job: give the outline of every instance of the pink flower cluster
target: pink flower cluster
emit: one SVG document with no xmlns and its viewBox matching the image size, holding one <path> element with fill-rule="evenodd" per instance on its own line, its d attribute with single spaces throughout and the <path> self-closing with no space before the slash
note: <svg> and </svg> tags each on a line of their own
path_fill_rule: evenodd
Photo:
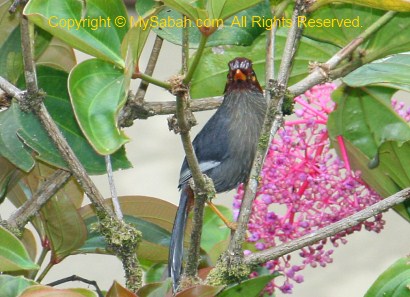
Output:
<svg viewBox="0 0 410 297">
<path fill-rule="evenodd" d="M 302 107 L 295 112 L 297 119 L 285 122 L 285 127 L 279 130 L 270 147 L 262 173 L 261 187 L 258 191 L 248 229 L 249 233 L 248 241 L 254 243 L 255 250 L 262 250 L 285 243 L 333 223 L 375 203 L 382 198 L 366 186 L 360 178 L 360 172 L 353 172 L 350 168 L 347 154 L 341 149 L 343 158 L 339 159 L 331 148 L 326 125 L 328 114 L 335 108 L 330 96 L 336 85 L 328 83 L 316 86 L 294 100 Z M 299 283 L 303 281 L 303 277 L 299 272 L 308 265 L 323 267 L 332 262 L 332 246 L 336 247 L 341 243 L 346 243 L 346 235 L 362 229 L 378 232 L 383 228 L 384 222 L 380 214 L 371 219 L 312 246 L 300 249 L 298 264 L 292 264 L 290 255 L 266 263 L 265 267 L 271 272 L 278 271 L 284 276 L 284 282 L 280 285 L 276 279 L 266 289 L 268 293 L 272 293 L 276 287 L 285 293 L 291 293 L 294 282 Z M 243 195 L 243 188 L 240 187 L 234 201 L 234 209 L 236 217 Z M 340 147 L 345 148 L 341 136 L 338 140 Z"/>
</svg>

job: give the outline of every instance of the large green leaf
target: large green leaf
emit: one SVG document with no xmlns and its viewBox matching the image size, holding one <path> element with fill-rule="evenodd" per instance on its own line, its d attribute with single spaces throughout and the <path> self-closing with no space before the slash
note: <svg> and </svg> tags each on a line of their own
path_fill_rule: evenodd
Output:
<svg viewBox="0 0 410 297">
<path fill-rule="evenodd" d="M 87 289 L 80 288 L 64 289 L 60 289 L 44 286 L 39 285 L 37 286 L 32 286 L 26 289 L 19 297 L 97 297 L 97 294 Z"/>
<path fill-rule="evenodd" d="M 118 150 L 125 143 L 129 140 L 123 132 L 118 128 L 117 121 L 117 114 L 126 101 L 128 86 L 128 80 L 124 75 L 123 70 L 116 68 L 111 64 L 98 59 L 91 59 L 83 62 L 75 67 L 70 75 L 68 84 L 72 105 L 78 122 L 82 130 L 90 143 L 97 152 L 103 155 L 111 154 Z"/>
<path fill-rule="evenodd" d="M 200 98 L 212 96 L 217 96 L 222 94 L 226 83 L 226 77 L 228 69 L 227 63 L 235 57 L 245 56 L 251 59 L 256 73 L 260 83 L 264 86 L 265 76 L 265 71 L 266 41 L 264 33 L 255 40 L 253 44 L 249 47 L 233 46 L 224 48 L 224 54 L 216 54 L 210 49 L 206 49 L 194 74 L 190 91 L 192 98 Z M 326 44 L 302 37 L 300 45 L 298 49 L 291 74 L 290 83 L 294 83 L 305 77 L 309 72 L 309 62 L 314 61 L 326 61 L 339 49 L 331 44 Z M 276 38 L 275 63 L 275 69 L 279 68 L 287 35 L 287 28 L 280 28 L 277 33 Z"/>
<path fill-rule="evenodd" d="M 104 158 L 95 152 L 83 135 L 77 123 L 72 110 L 67 91 L 67 73 L 51 68 L 42 66 L 37 68 L 39 85 L 47 94 L 45 104 L 48 110 L 79 159 L 86 169 L 89 174 L 102 174 L 106 172 L 105 162 Z M 17 104 L 13 104 L 8 110 L 0 113 L 0 123 L 7 121 L 8 129 L 4 129 L 0 130 L 0 141 L 3 133 L 8 137 L 4 140 L 5 144 L 13 146 L 7 150 L 7 155 L 2 152 L 2 146 L 0 146 L 0 153 L 20 168 L 26 171 L 30 170 L 34 164 L 31 155 L 31 150 L 26 149 L 17 137 L 16 132 L 24 141 L 27 145 L 39 153 L 38 158 L 43 161 L 61 168 L 66 168 L 66 164 L 62 158 L 49 137 L 36 117 L 29 113 L 24 113 L 18 108 Z M 120 150 L 111 156 L 114 170 L 129 168 L 131 165 L 126 158 L 125 151 L 122 147 Z"/>
<path fill-rule="evenodd" d="M 208 207 L 206 207 L 204 213 L 204 219 L 201 246 L 208 254 L 212 254 L 214 246 L 218 243 L 225 240 L 229 238 L 230 230 L 220 218 Z M 218 205 L 217 207 L 223 214 L 228 220 L 232 221 L 232 210 L 224 206 Z"/>
<path fill-rule="evenodd" d="M 1 237 L 0 246 L 0 272 L 14 271 L 23 270 L 32 270 L 40 268 L 31 260 L 29 255 L 25 249 L 22 243 L 13 235 L 7 230 L 0 226 L 0 239 Z"/>
<path fill-rule="evenodd" d="M 340 3 L 349 3 L 358 5 L 365 6 L 375 9 L 387 10 L 400 11 L 410 11 L 410 4 L 408 0 L 340 0 L 334 1 L 330 0 L 317 0 L 308 10 L 313 10 L 317 9 L 323 5 L 326 5 L 333 2 Z"/>
<path fill-rule="evenodd" d="M 0 285 L 1 295 L 3 297 L 15 297 L 20 295 L 20 293 L 30 286 L 36 285 L 37 283 L 33 281 L 20 276 L 13 276 L 2 274 L 4 275 L 0 275 Z"/>
<path fill-rule="evenodd" d="M 32 0 L 25 6 L 24 13 L 34 23 L 55 36 L 63 40 L 71 46 L 91 55 L 116 64 L 121 67 L 125 66 L 124 61 L 121 56 L 120 48 L 122 40 L 129 28 L 128 19 L 125 7 L 122 1 L 118 0 L 110 1 L 102 1 L 96 0 L 82 1 L 70 0 L 64 1 L 54 0 L 48 1 L 36 0 Z"/>
<path fill-rule="evenodd" d="M 405 73 L 410 73 L 410 53 L 404 53 L 391 56 L 365 65 L 353 71 L 343 78 L 343 82 L 352 87 L 359 87 L 369 85 L 376 85 L 390 87 L 407 91 L 410 91 L 410 79 L 408 75 L 402 75 Z"/>
<path fill-rule="evenodd" d="M 378 148 L 382 143 L 389 140 L 406 141 L 410 139 L 410 126 L 391 108 L 390 99 L 395 90 L 381 87 L 360 88 L 362 89 L 342 88 L 333 94 L 333 99 L 337 104 L 337 108 L 330 114 L 327 126 L 328 126 L 330 136 L 334 139 L 340 134 L 365 154 L 368 158 L 372 159 L 376 156 Z"/>
<path fill-rule="evenodd" d="M 0 204 L 3 202 L 6 195 L 9 190 L 14 187 L 14 186 L 22 176 L 22 172 L 6 159 L 2 157 L 0 157 L 0 169 L 1 167 L 0 174 Z"/>
<path fill-rule="evenodd" d="M 142 196 L 124 196 L 119 198 L 120 203 L 124 216 L 126 222 L 134 225 L 138 230 L 142 232 L 142 241 L 137 252 L 139 258 L 156 262 L 166 262 L 168 255 L 168 250 L 172 227 L 177 207 L 170 203 L 157 198 Z M 81 215 L 86 223 L 88 234 L 86 242 L 78 251 L 78 253 L 107 253 L 106 248 L 105 241 L 101 234 L 94 228 L 97 222 L 97 218 L 91 206 L 88 205 L 80 209 Z M 185 237 L 187 241 L 189 240 L 190 224 L 188 224 Z M 111 205 L 111 199 L 106 200 L 107 205 Z"/>
<path fill-rule="evenodd" d="M 363 297 L 399 297 L 410 296 L 410 257 L 408 256 L 402 258 L 398 260 L 379 276 L 366 293 Z"/>
<path fill-rule="evenodd" d="M 355 5 L 345 4 L 340 5 L 336 4 L 332 4 L 322 8 L 309 15 L 312 21 L 312 25 L 306 27 L 303 34 L 314 39 L 344 47 L 353 39 L 365 30 L 383 15 L 385 11 Z M 410 36 L 407 32 L 410 26 L 410 13 L 398 13 L 375 33 L 370 36 L 358 49 L 362 57 L 363 63 L 368 63 L 374 60 L 385 57 L 389 55 L 404 52 L 410 50 Z M 352 23 L 347 27 L 346 23 L 333 24 L 329 26 L 319 25 L 318 21 L 324 20 L 334 20 Z"/>
<path fill-rule="evenodd" d="M 277 274 L 273 274 L 269 275 L 264 275 L 254 278 L 246 280 L 240 283 L 230 287 L 222 291 L 217 297 L 233 297 L 254 296 L 258 296 L 263 289 L 271 280 L 277 276 Z"/>
<path fill-rule="evenodd" d="M 210 19 L 215 23 L 212 25 L 216 26 L 218 22 L 223 23 L 213 34 L 208 37 L 206 47 L 226 45 L 251 45 L 254 40 L 266 30 L 262 20 L 271 17 L 270 9 L 268 3 L 264 1 L 255 5 L 245 10 L 239 12 L 229 18 L 224 20 L 220 19 Z M 170 42 L 180 45 L 182 44 L 182 32 L 185 26 L 189 32 L 189 46 L 192 48 L 197 48 L 201 37 L 201 33 L 196 25 L 195 21 L 188 19 L 184 19 L 181 13 L 171 8 L 162 6 L 158 13 L 152 19 L 155 21 L 151 23 L 151 27 L 155 33 Z M 137 1 L 136 6 L 137 12 L 142 15 L 149 13 L 158 9 L 158 2 L 152 0 L 148 1 Z M 175 21 L 175 25 L 171 27 L 172 21 Z M 251 0 L 247 2 L 251 5 Z M 163 25 L 170 24 L 167 26 Z"/>
<path fill-rule="evenodd" d="M 410 163 L 410 140 L 405 142 L 389 141 L 383 142 L 379 149 L 378 153 L 379 165 L 382 170 L 402 189 L 410 187 L 410 167 L 408 166 Z"/>
</svg>

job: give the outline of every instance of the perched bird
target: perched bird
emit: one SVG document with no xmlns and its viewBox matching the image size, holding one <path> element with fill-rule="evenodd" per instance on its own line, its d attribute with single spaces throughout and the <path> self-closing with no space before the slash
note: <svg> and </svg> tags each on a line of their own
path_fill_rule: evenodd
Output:
<svg viewBox="0 0 410 297">
<path fill-rule="evenodd" d="M 236 58 L 228 63 L 229 69 L 224 94 L 224 100 L 216 112 L 209 120 L 193 141 L 193 146 L 202 172 L 212 179 L 217 193 L 228 191 L 247 181 L 254 157 L 267 106 L 261 87 L 257 79 L 250 60 L 245 58 Z M 174 223 L 171 239 L 168 264 L 168 274 L 173 279 L 174 292 L 179 284 L 182 268 L 184 235 L 189 209 L 189 200 L 193 198 L 193 192 L 189 185 L 188 181 L 192 176 L 185 157 L 180 173 L 179 187 L 181 191 L 180 202 Z"/>
</svg>

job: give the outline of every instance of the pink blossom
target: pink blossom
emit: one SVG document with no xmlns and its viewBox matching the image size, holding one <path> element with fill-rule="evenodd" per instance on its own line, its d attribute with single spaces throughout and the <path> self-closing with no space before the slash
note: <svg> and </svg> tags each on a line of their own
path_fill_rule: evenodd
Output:
<svg viewBox="0 0 410 297">
<path fill-rule="evenodd" d="M 321 228 L 353 214 L 379 201 L 382 198 L 369 188 L 360 178 L 360 172 L 352 172 L 341 136 L 337 140 L 341 149 L 342 160 L 331 147 L 326 126 L 328 114 L 335 108 L 330 96 L 336 86 L 330 83 L 313 87 L 302 96 L 296 97 L 295 102 L 302 108 L 294 112 L 298 119 L 286 121 L 284 127 L 279 130 L 269 149 L 262 173 L 262 181 L 253 205 L 253 211 L 248 228 L 249 233 L 248 241 L 254 243 L 254 251 L 260 250 L 276 246 L 315 231 Z M 334 236 L 299 251 L 299 259 L 293 259 L 289 254 L 264 265 L 270 272 L 279 271 L 283 276 L 276 279 L 265 288 L 267 293 L 272 293 L 276 287 L 285 293 L 292 293 L 293 283 L 302 283 L 303 277 L 300 273 L 306 266 L 317 267 L 324 267 L 332 262 L 333 248 L 346 243 L 346 236 L 363 228 L 377 233 L 383 228 L 384 222 L 380 214 L 371 219 Z M 235 197 L 234 212 L 236 217 L 243 193 L 243 189 L 241 185 Z M 410 119 L 410 110 L 406 114 Z"/>
</svg>

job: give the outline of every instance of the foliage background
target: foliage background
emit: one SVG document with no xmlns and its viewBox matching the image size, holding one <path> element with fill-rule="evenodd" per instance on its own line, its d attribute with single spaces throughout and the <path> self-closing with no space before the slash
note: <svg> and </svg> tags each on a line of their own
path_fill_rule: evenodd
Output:
<svg viewBox="0 0 410 297">
<path fill-rule="evenodd" d="M 295 286 L 293 296 L 306 297 L 329 297 L 362 296 L 378 276 L 399 257 L 409 254 L 410 236 L 400 236 L 410 231 L 410 225 L 390 210 L 385 216 L 386 224 L 385 228 L 379 235 L 372 232 L 360 232 L 349 236 L 347 245 L 334 250 L 334 263 L 325 268 L 306 269 L 304 273 L 305 282 Z M 134 168 L 114 173 L 117 190 L 119 195 L 146 195 L 160 198 L 177 204 L 179 196 L 177 185 L 180 165 L 184 156 L 182 146 L 178 136 L 168 131 L 166 120 L 167 116 L 156 116 L 145 120 L 137 120 L 132 127 L 126 129 L 126 134 L 130 136 L 131 142 L 126 145 L 127 154 Z M 111 285 L 114 278 L 124 284 L 122 264 L 119 260 L 112 256 L 88 254 L 69 257 L 59 264 L 52 268 L 51 273 L 44 278 L 44 283 L 75 274 L 85 278 L 97 280 L 100 287 L 107 290 Z M 160 56 L 153 76 L 165 80 L 175 73 L 180 67 L 180 48 L 166 42 Z M 156 87 L 149 87 L 146 98 L 155 101 L 163 101 L 174 100 L 173 96 L 166 91 Z M 106 176 L 92 176 L 104 196 L 109 198 L 110 194 Z M 214 111 L 196 113 L 199 124 L 193 128 L 193 134 L 197 133 Z M 218 195 L 217 203 L 231 207 L 234 192 Z M 12 212 L 12 206 L 5 203 L 0 210 L 1 215 Z M 140 67 L 144 70 L 148 55 L 148 51 L 143 54 Z M 398 94 L 399 99 L 410 104 L 410 98 L 406 98 L 403 94 Z M 85 54 L 77 54 L 78 62 L 88 58 Z M 153 40 L 151 35 L 146 48 L 152 48 Z M 276 296 L 283 296 L 282 292 L 277 292 Z M 67 283 L 66 287 L 73 287 L 73 284 Z"/>
</svg>

